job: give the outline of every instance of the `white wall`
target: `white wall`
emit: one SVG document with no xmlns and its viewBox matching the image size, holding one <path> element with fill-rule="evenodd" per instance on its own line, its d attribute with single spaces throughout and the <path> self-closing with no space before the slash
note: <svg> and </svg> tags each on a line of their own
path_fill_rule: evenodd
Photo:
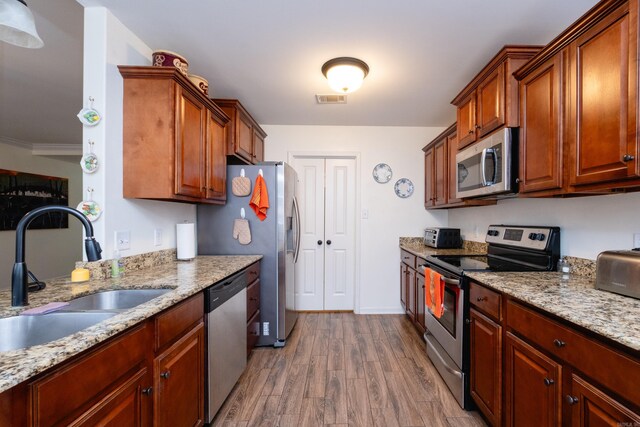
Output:
<svg viewBox="0 0 640 427">
<path fill-rule="evenodd" d="M 459 227 L 467 240 L 483 241 L 487 226 L 492 224 L 549 225 L 561 227 L 561 252 L 566 255 L 595 260 L 599 252 L 611 249 L 630 249 L 633 245 L 633 233 L 640 233 L 640 193 L 558 199 L 512 199 L 500 201 L 494 206 L 454 209 L 449 211 L 449 227 Z"/>
<path fill-rule="evenodd" d="M 69 229 L 49 230 L 28 230 L 25 244 L 27 267 L 41 280 L 70 274 L 74 267 L 75 262 L 82 259 L 83 243 L 84 232 L 80 222 L 73 218 L 69 218 Z M 6 144 L 0 141 L 0 168 L 24 172 L 67 178 L 69 182 L 69 206 L 74 207 L 81 201 L 81 189 L 82 173 L 79 163 L 79 158 L 73 158 L 73 162 L 32 155 L 30 150 Z M 15 231 L 0 231 L 0 290 L 9 289 L 12 269 L 15 258 Z"/>
<path fill-rule="evenodd" d="M 84 128 L 83 137 L 85 143 L 90 138 L 95 141 L 95 151 L 100 161 L 99 170 L 94 174 L 84 176 L 84 188 L 94 187 L 93 199 L 99 203 L 104 210 L 102 215 L 94 224 L 97 238 L 103 248 L 103 259 L 111 258 L 115 245 L 114 232 L 128 229 L 131 234 L 131 249 L 121 252 L 125 256 L 175 247 L 175 224 L 182 221 L 196 222 L 196 206 L 188 204 L 128 199 L 122 197 L 123 168 L 122 164 L 123 94 L 123 81 L 116 65 L 150 65 L 152 50 L 104 7 L 90 7 L 85 9 L 84 38 L 84 98 L 86 104 L 90 95 L 95 99 L 94 108 L 102 113 L 103 119 L 97 126 Z M 161 245 L 154 246 L 154 231 L 157 227 L 162 230 L 163 240 Z"/>
<path fill-rule="evenodd" d="M 399 253 L 398 240 L 399 236 L 421 236 L 426 226 L 446 225 L 447 221 L 447 211 L 424 211 L 424 160 L 420 149 L 441 132 L 443 128 L 397 127 L 286 126 L 261 125 L 268 135 L 265 145 L 265 160 L 287 160 L 289 153 L 359 153 L 360 161 L 359 181 L 360 185 L 357 226 L 359 233 L 357 261 L 359 272 L 359 291 L 356 295 L 356 309 L 361 313 L 401 313 L 399 290 Z M 372 177 L 372 171 L 375 165 L 382 162 L 389 164 L 393 171 L 393 178 L 388 184 L 377 184 Z M 401 177 L 409 178 L 416 187 L 411 198 L 401 199 L 394 194 L 393 184 Z M 369 219 L 361 219 L 361 209 L 368 209 Z"/>
</svg>

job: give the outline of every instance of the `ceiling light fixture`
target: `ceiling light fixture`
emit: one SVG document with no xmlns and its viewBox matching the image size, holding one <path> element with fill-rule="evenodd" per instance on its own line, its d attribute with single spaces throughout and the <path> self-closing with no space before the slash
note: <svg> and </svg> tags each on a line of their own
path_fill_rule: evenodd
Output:
<svg viewBox="0 0 640 427">
<path fill-rule="evenodd" d="M 44 44 L 42 40 L 37 33 L 33 15 L 27 6 L 25 0 L 0 0 L 0 40 L 17 46 L 29 48 L 41 48 Z"/>
<path fill-rule="evenodd" d="M 360 88 L 369 71 L 368 65 L 364 62 L 358 59 L 350 57 L 341 57 L 328 60 L 322 67 L 322 73 L 327 79 L 330 87 L 337 92 L 346 93 L 353 92 Z"/>
</svg>

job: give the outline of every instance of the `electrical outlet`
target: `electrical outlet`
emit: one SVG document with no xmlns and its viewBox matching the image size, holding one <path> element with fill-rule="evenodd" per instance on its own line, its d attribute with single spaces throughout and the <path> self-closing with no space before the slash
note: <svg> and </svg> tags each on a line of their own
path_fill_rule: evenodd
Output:
<svg viewBox="0 0 640 427">
<path fill-rule="evenodd" d="M 269 334 L 269 322 L 263 322 L 263 334 L 264 336 L 268 336 Z"/>
<path fill-rule="evenodd" d="M 157 246 L 161 246 L 162 244 L 162 230 L 161 228 L 158 228 L 154 229 L 154 245 Z"/>
<path fill-rule="evenodd" d="M 115 247 L 118 251 L 131 249 L 130 248 L 130 233 L 129 229 L 124 231 L 116 231 L 115 234 Z"/>
<path fill-rule="evenodd" d="M 640 248 L 640 233 L 634 233 L 633 236 L 633 248 Z"/>
</svg>

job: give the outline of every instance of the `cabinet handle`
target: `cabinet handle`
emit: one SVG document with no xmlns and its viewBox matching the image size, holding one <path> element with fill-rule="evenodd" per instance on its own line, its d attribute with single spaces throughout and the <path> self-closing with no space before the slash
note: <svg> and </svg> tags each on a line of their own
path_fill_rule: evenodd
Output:
<svg viewBox="0 0 640 427">
<path fill-rule="evenodd" d="M 468 134 L 473 134 L 474 132 L 474 130 L 472 129 L 470 130 L 469 130 Z"/>
<path fill-rule="evenodd" d="M 421 289 L 425 289 L 425 285 L 420 286 L 423 288 Z"/>
<path fill-rule="evenodd" d="M 628 162 L 634 160 L 635 158 L 635 156 L 629 154 L 625 154 L 622 159 L 624 162 Z"/>
<path fill-rule="evenodd" d="M 148 396 L 152 394 L 152 387 L 146 387 L 148 388 L 143 388 L 141 391 L 142 394 Z"/>
<path fill-rule="evenodd" d="M 544 383 L 546 386 L 550 386 L 554 384 L 556 382 L 552 379 L 548 378 L 544 378 Z"/>
<path fill-rule="evenodd" d="M 249 275 L 253 276 L 257 276 L 258 274 L 258 272 L 254 270 L 253 270 L 249 272 Z"/>
<path fill-rule="evenodd" d="M 480 297 L 477 297 L 477 302 L 487 301 L 488 299 L 488 297 L 484 296 Z"/>
<path fill-rule="evenodd" d="M 520 178 L 516 178 L 515 182 L 518 183 L 522 182 L 521 181 Z"/>
<path fill-rule="evenodd" d="M 170 375 L 170 371 L 165 371 L 160 374 L 160 377 L 164 379 L 168 379 L 169 378 L 171 374 Z"/>
<path fill-rule="evenodd" d="M 565 342 L 559 339 L 554 339 L 553 342 L 556 347 L 561 348 L 565 346 L 566 344 Z"/>
<path fill-rule="evenodd" d="M 579 399 L 577 397 L 569 395 L 567 395 L 566 398 L 566 402 L 570 405 L 574 405 L 578 403 L 579 401 Z"/>
<path fill-rule="evenodd" d="M 476 124 L 475 127 L 475 129 L 481 129 L 481 126 Z"/>
</svg>

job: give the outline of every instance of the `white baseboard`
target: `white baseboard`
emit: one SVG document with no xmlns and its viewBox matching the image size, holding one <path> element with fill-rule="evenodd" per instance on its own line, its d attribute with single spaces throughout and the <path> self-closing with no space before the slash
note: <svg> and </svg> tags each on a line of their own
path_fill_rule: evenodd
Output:
<svg viewBox="0 0 640 427">
<path fill-rule="evenodd" d="M 359 311 L 355 314 L 405 314 L 405 310 L 400 307 L 360 307 Z"/>
</svg>

